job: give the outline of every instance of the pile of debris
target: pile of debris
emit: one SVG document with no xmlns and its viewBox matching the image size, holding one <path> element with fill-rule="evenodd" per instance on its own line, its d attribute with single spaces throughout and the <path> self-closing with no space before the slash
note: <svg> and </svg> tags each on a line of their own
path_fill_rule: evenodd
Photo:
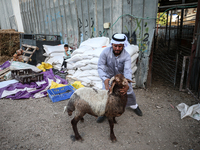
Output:
<svg viewBox="0 0 200 150">
<path fill-rule="evenodd" d="M 53 46 L 47 45 L 43 45 L 45 52 L 43 55 L 46 56 L 45 61 L 40 64 L 36 66 L 25 63 L 20 58 L 21 56 L 26 57 L 30 59 L 32 55 L 28 56 L 21 55 L 27 53 L 33 53 L 33 51 L 27 51 L 30 47 L 30 45 L 21 44 L 27 48 L 25 50 L 18 49 L 12 53 L 13 59 L 4 63 L 3 65 L 0 65 L 0 76 L 1 80 L 5 80 L 0 84 L 0 98 L 22 99 L 25 98 L 39 98 L 47 96 L 47 92 L 53 102 L 57 102 L 58 100 L 65 99 L 77 89 L 84 86 L 93 87 L 98 89 L 102 89 L 102 82 L 98 74 L 97 67 L 98 60 L 102 51 L 106 48 L 110 46 L 109 38 L 105 37 L 97 37 L 95 38 L 91 38 L 81 43 L 78 49 L 72 51 L 71 58 L 67 59 L 67 67 L 65 71 L 61 71 L 65 49 L 64 48 L 64 44 Z M 137 69 L 137 65 L 136 64 L 138 56 L 139 49 L 137 45 L 130 45 L 126 47 L 126 51 L 130 54 L 131 58 L 132 80 L 135 81 L 135 77 L 134 75 Z M 69 86 L 67 79 L 70 78 L 76 81 Z M 71 90 L 71 92 L 67 93 L 64 91 L 69 89 L 65 87 L 68 86 Z M 36 45 L 35 48 L 31 47 L 35 50 L 37 49 Z M 135 86 L 133 83 L 133 87 Z M 65 96 L 64 93 L 61 92 L 65 92 Z"/>
</svg>

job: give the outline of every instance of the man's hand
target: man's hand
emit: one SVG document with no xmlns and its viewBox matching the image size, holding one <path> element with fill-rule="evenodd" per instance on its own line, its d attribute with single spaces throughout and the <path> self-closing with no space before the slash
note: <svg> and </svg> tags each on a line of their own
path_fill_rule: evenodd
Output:
<svg viewBox="0 0 200 150">
<path fill-rule="evenodd" d="M 126 94 L 129 88 L 129 86 L 128 85 L 124 86 L 121 90 L 120 88 L 120 92 L 122 95 Z"/>
<path fill-rule="evenodd" d="M 106 79 L 104 82 L 105 88 L 107 90 L 109 90 L 109 83 L 110 79 Z"/>
</svg>

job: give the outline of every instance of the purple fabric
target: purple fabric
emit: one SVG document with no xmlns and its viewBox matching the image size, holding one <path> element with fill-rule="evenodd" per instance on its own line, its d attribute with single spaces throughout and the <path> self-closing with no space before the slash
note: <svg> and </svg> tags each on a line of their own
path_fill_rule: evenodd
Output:
<svg viewBox="0 0 200 150">
<path fill-rule="evenodd" d="M 8 61 L 7 60 L 4 64 L 0 65 L 0 67 L 2 70 L 10 66 L 10 62 Z"/>
<path fill-rule="evenodd" d="M 17 89 L 24 89 L 25 87 L 30 88 L 35 88 L 37 89 L 31 92 L 24 91 L 20 91 L 15 94 L 7 96 L 6 98 L 17 99 L 26 99 L 32 97 L 32 99 L 34 95 L 39 92 L 45 89 L 48 85 L 48 78 L 51 79 L 53 79 L 54 83 L 56 80 L 56 78 L 61 79 L 60 84 L 68 84 L 68 82 L 67 81 L 63 79 L 58 76 L 54 76 L 52 69 L 48 70 L 50 71 L 42 72 L 44 77 L 44 79 L 46 82 L 46 83 L 39 86 L 34 82 L 32 82 L 29 84 L 16 83 L 14 84 L 9 85 L 6 87 L 0 89 L 0 98 L 4 90 L 11 91 Z M 46 95 L 47 95 L 47 91 L 46 91 L 44 92 L 42 93 Z"/>
<path fill-rule="evenodd" d="M 56 78 L 61 80 L 60 83 L 61 84 L 68 84 L 68 82 L 64 79 L 57 75 L 55 75 Z"/>
</svg>

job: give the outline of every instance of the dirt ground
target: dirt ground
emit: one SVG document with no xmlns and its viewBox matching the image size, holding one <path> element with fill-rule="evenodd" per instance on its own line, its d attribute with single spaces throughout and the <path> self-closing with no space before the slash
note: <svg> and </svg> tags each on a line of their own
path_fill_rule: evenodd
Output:
<svg viewBox="0 0 200 150">
<path fill-rule="evenodd" d="M 9 99 L 0 99 L 0 149 L 3 150 L 9 149 L 36 150 L 73 150 L 77 149 L 84 150 L 92 149 L 103 150 L 109 149 L 118 150 L 154 150 L 158 149 L 165 150 L 200 150 L 200 122 L 189 117 L 180 120 L 180 113 L 176 107 L 179 103 L 185 103 L 188 105 L 192 105 L 198 103 L 192 96 L 186 93 L 180 92 L 169 83 L 157 78 L 153 79 L 152 86 L 146 89 L 134 89 L 137 99 L 137 101 L 144 115 L 141 117 L 137 116 L 130 108 L 127 108 L 124 114 L 116 119 L 118 123 L 114 127 L 114 131 L 118 141 L 116 143 L 112 143 L 109 138 L 109 125 L 107 120 L 100 124 L 96 123 L 96 118 L 86 114 L 84 118 L 85 119 L 84 123 L 78 122 L 78 128 L 80 133 L 84 140 L 83 142 L 73 141 L 73 135 L 74 135 L 70 122 L 73 116 L 69 117 L 67 113 L 63 113 L 63 107 L 68 104 L 68 100 L 52 103 L 48 97 L 37 99 L 11 100 Z"/>
</svg>

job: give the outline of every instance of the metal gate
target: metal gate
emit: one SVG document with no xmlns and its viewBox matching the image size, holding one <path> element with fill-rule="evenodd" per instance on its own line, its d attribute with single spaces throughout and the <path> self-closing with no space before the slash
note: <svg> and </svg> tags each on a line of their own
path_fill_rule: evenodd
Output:
<svg viewBox="0 0 200 150">
<path fill-rule="evenodd" d="M 174 84 L 175 86 L 176 81 L 176 77 L 178 58 L 177 59 L 178 49 L 178 43 L 177 39 L 178 31 L 178 26 L 171 26 L 171 21 L 169 25 L 169 27 L 167 23 L 166 27 L 161 27 L 157 28 L 157 32 L 155 38 L 155 44 L 153 56 L 153 73 Z"/>
<path fill-rule="evenodd" d="M 169 26 L 167 23 L 166 27 L 160 27 L 157 29 L 157 33 L 155 37 L 156 44 L 155 44 L 153 56 L 153 73 L 159 76 L 168 81 L 174 85 L 180 85 L 181 88 L 185 87 L 188 76 L 188 71 L 189 61 L 190 60 L 186 58 L 189 58 L 191 51 L 192 42 L 196 15 L 190 16 L 188 18 L 184 16 L 185 11 L 183 10 L 182 20 L 181 17 L 177 16 L 176 22 L 177 23 L 172 25 L 171 22 L 173 13 L 170 13 L 170 17 Z M 169 15 L 169 11 L 168 13 L 167 17 Z"/>
</svg>

